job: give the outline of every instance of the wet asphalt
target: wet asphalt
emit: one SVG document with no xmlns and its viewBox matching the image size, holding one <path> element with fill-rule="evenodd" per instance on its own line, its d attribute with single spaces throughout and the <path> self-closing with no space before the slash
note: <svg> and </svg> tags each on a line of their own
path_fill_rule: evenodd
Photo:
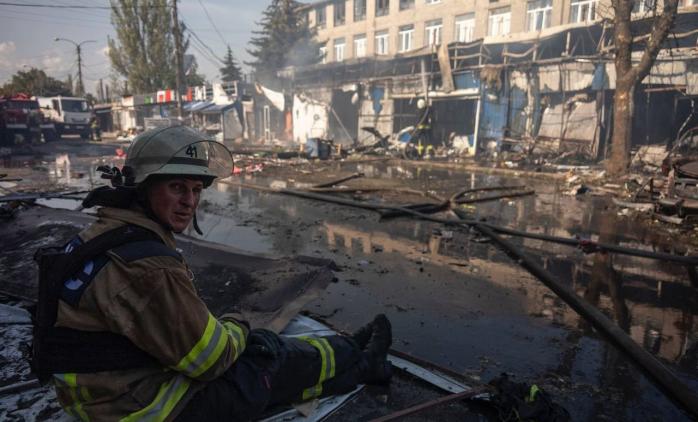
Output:
<svg viewBox="0 0 698 422">
<path fill-rule="evenodd" d="M 377 313 L 386 313 L 393 324 L 394 348 L 464 374 L 476 386 L 506 371 L 519 381 L 538 384 L 569 410 L 575 420 L 689 420 L 631 362 L 590 328 L 575 312 L 532 276 L 474 232 L 406 218 L 380 222 L 377 213 L 309 200 L 261 192 L 219 182 L 206 192 L 198 217 L 205 239 L 251 252 L 278 255 L 311 255 L 334 260 L 342 270 L 321 298 L 306 306 L 306 311 L 347 332 L 360 327 Z M 536 191 L 536 195 L 483 203 L 463 208 L 474 217 L 517 229 L 568 237 L 576 236 L 643 249 L 680 252 L 684 247 L 670 227 L 655 225 L 638 215 L 623 215 L 603 197 L 564 195 L 569 188 L 561 181 L 475 174 L 454 170 L 431 169 L 406 163 L 321 163 L 293 168 L 265 168 L 262 172 L 234 179 L 261 185 L 306 186 L 361 171 L 373 182 L 431 192 L 445 197 L 465 187 L 524 185 Z M 656 356 L 694 390 L 698 390 L 698 292 L 690 285 L 685 269 L 672 264 L 637 258 L 589 254 L 564 246 L 517 238 L 514 242 L 566 284 L 621 326 L 635 341 Z M 39 168 L 54 185 L 85 189 L 101 182 L 93 170 L 98 164 L 122 166 L 124 160 L 115 156 L 116 144 L 81 145 L 59 142 L 31 155 L 31 165 Z M 422 197 L 360 193 L 343 197 L 393 203 L 426 202 Z M 51 205 L 74 207 L 72 201 L 47 201 Z M 365 186 L 361 178 L 346 185 Z"/>
</svg>

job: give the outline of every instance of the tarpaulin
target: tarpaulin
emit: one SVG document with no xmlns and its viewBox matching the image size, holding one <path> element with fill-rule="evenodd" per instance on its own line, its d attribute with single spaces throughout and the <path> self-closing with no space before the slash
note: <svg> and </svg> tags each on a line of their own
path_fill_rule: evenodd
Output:
<svg viewBox="0 0 698 422">
<path fill-rule="evenodd" d="M 328 105 L 303 96 L 297 95 L 294 96 L 293 111 L 293 137 L 295 142 L 304 144 L 308 138 L 326 138 L 329 132 Z"/>
<path fill-rule="evenodd" d="M 283 111 L 285 108 L 285 101 L 284 94 L 280 92 L 274 91 L 263 86 L 259 84 L 256 84 L 256 89 L 265 96 L 269 100 L 272 105 L 280 111 Z"/>
</svg>

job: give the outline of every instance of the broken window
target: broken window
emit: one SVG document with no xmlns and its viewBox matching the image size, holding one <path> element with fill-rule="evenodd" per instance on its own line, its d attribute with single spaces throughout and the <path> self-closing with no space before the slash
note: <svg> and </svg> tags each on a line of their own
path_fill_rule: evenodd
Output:
<svg viewBox="0 0 698 422">
<path fill-rule="evenodd" d="M 509 7 L 504 7 L 506 8 L 502 8 L 491 10 L 489 17 L 488 36 L 506 35 L 510 33 L 511 12 Z"/>
<path fill-rule="evenodd" d="M 474 13 L 470 13 L 465 15 L 457 16 L 455 20 L 455 25 L 456 41 L 461 42 L 470 42 L 474 39 L 475 19 Z"/>
<path fill-rule="evenodd" d="M 342 0 L 333 4 L 334 8 L 334 26 L 340 26 L 345 23 L 346 13 L 346 1 Z"/>
<path fill-rule="evenodd" d="M 316 19 L 316 26 L 321 28 L 325 27 L 326 23 L 326 10 L 324 5 L 320 6 L 315 9 Z"/>
<path fill-rule="evenodd" d="M 366 17 L 366 11 L 367 7 L 366 4 L 366 0 L 354 0 L 353 6 L 354 8 L 354 20 L 355 22 L 364 20 Z"/>
<path fill-rule="evenodd" d="M 389 0 L 376 0 L 375 7 L 376 7 L 375 14 L 377 16 L 385 16 L 389 14 Z"/>
<path fill-rule="evenodd" d="M 410 51 L 413 47 L 414 29 L 414 25 L 407 25 L 399 27 L 398 40 L 398 52 L 405 52 Z"/>
<path fill-rule="evenodd" d="M 415 4 L 415 0 L 400 0 L 399 5 L 399 10 L 405 10 L 414 8 Z"/>
<path fill-rule="evenodd" d="M 527 3 L 527 31 L 538 31 L 542 29 L 550 27 L 550 23 L 552 8 L 552 0 L 534 0 Z"/>
<path fill-rule="evenodd" d="M 365 57 L 367 53 L 367 39 L 365 34 L 364 34 L 354 36 L 354 56 L 358 58 Z"/>
<path fill-rule="evenodd" d="M 343 38 L 338 38 L 334 40 L 334 57 L 335 61 L 340 62 L 344 60 L 345 56 L 345 39 Z"/>
<path fill-rule="evenodd" d="M 389 34 L 387 30 L 376 32 L 375 39 L 375 55 L 385 55 L 389 54 Z"/>
<path fill-rule="evenodd" d="M 425 27 L 425 37 L 426 45 L 438 45 L 441 43 L 442 23 L 441 19 L 426 22 Z"/>
<path fill-rule="evenodd" d="M 572 0 L 571 4 L 570 21 L 572 23 L 592 21 L 596 19 L 596 11 L 598 0 Z"/>
</svg>

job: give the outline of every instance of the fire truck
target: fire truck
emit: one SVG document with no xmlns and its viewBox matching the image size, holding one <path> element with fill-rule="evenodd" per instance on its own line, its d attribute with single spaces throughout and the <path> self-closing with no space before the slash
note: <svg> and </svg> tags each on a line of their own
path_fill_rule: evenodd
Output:
<svg viewBox="0 0 698 422">
<path fill-rule="evenodd" d="M 16 94 L 9 96 L 0 96 L 0 144 L 9 146 L 25 142 L 40 142 L 42 138 L 46 141 L 56 140 L 57 136 L 54 124 L 45 118 L 40 111 L 38 101 L 25 94 Z"/>
</svg>

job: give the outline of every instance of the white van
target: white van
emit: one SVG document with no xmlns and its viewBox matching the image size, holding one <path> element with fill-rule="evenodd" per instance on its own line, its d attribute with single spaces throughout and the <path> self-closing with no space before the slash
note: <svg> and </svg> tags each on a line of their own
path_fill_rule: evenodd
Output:
<svg viewBox="0 0 698 422">
<path fill-rule="evenodd" d="M 85 98 L 77 97 L 66 97 L 59 96 L 55 97 L 37 97 L 41 111 L 46 119 L 52 121 L 55 125 L 56 131 L 59 137 L 65 134 L 78 134 L 84 139 L 89 139 L 90 135 L 90 125 L 91 111 Z"/>
</svg>

